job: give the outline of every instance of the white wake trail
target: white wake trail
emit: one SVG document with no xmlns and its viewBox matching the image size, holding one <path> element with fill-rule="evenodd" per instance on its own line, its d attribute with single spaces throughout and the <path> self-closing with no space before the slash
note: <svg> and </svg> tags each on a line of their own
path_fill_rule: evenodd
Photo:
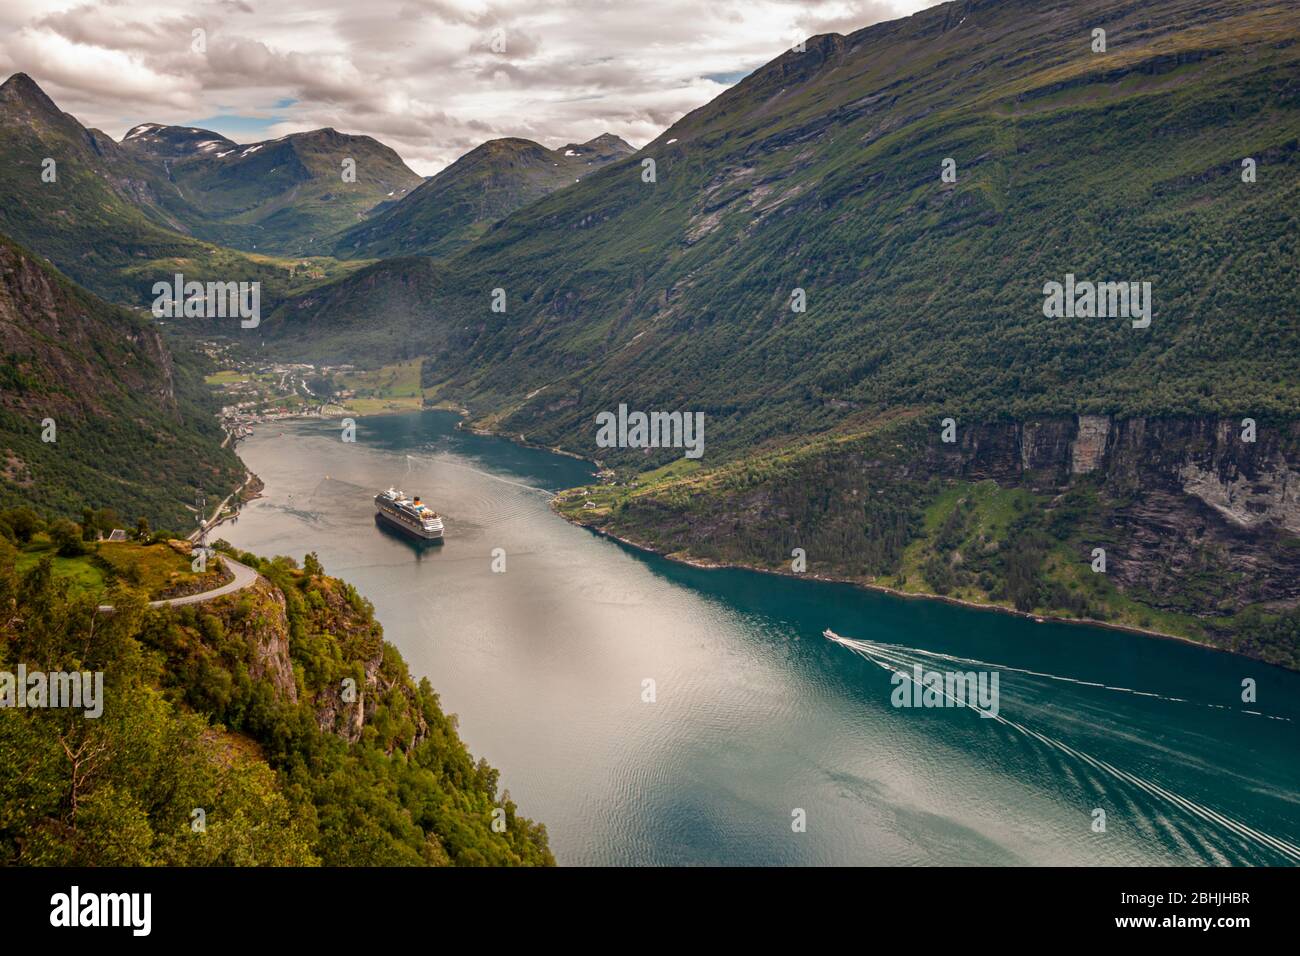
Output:
<svg viewBox="0 0 1300 956">
<path fill-rule="evenodd" d="M 974 659 L 955 656 L 919 648 L 901 647 L 894 645 L 883 645 L 876 642 L 844 638 L 828 630 L 825 634 L 828 638 L 846 646 L 855 645 L 865 648 L 898 652 L 900 651 L 938 661 L 964 664 L 1048 679 L 1080 686 L 1106 690 L 1173 702 L 1183 703 L 1215 709 L 1228 710 L 1234 709 L 1223 705 L 1196 701 L 1112 685 Z M 1291 723 L 1292 718 L 1266 714 L 1255 710 L 1237 709 L 1238 713 Z"/>
<path fill-rule="evenodd" d="M 1030 729 L 997 713 L 979 710 L 982 717 L 990 717 L 1019 732 L 1157 798 L 1168 802 L 1203 821 L 1218 825 L 1237 836 L 1277 852 L 1295 862 L 1300 862 L 1300 847 L 1225 816 L 1092 756 L 1077 750 L 1060 741 Z M 828 639 L 886 670 L 902 675 L 916 683 L 909 669 L 922 661 L 906 655 L 915 654 L 956 662 L 974 663 L 993 668 L 1001 666 L 915 649 L 845 638 L 828 629 L 822 632 Z M 953 697 L 941 686 L 933 689 L 957 706 L 972 707 L 967 701 Z M 1012 668 L 1004 669 L 1048 677 L 1055 676 Z M 1099 683 L 1088 686 L 1108 687 Z"/>
</svg>

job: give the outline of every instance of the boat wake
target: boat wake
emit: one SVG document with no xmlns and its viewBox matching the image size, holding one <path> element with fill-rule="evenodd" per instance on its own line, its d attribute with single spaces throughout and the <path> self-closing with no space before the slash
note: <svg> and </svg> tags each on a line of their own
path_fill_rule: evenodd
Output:
<svg viewBox="0 0 1300 956">
<path fill-rule="evenodd" d="M 965 658 L 917 648 L 906 648 L 895 645 L 845 638 L 828 629 L 822 633 L 825 637 L 860 654 L 871 649 L 886 652 L 892 651 L 915 655 L 938 662 L 968 665 L 1037 677 L 1093 688 L 1209 708 L 1230 711 L 1277 721 L 1292 722 L 1290 717 L 1271 715 L 1257 711 L 1230 707 L 1226 705 L 1194 701 L 1188 699 L 1047 673 L 969 658 Z"/>
<path fill-rule="evenodd" d="M 1068 756 L 1120 782 L 1131 786 L 1156 799 L 1172 805 L 1200 820 L 1221 827 L 1239 838 L 1282 855 L 1293 863 L 1300 863 L 1300 846 L 1258 830 L 1121 769 L 997 713 L 981 710 L 981 716 L 989 717 L 1027 737 Z M 1110 690 L 1189 703 L 1190 701 L 1101 684 L 947 655 L 921 649 L 846 638 L 826 628 L 823 634 L 826 638 L 884 669 L 912 680 L 912 667 L 928 662 L 960 663 L 1020 673 Z M 950 694 L 942 686 L 935 689 L 955 706 L 973 706 L 966 701 Z"/>
</svg>

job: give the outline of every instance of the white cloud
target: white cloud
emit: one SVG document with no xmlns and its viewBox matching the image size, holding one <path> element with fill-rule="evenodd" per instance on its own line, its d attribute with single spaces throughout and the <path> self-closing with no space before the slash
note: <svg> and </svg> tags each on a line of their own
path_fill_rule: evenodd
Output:
<svg viewBox="0 0 1300 956">
<path fill-rule="evenodd" d="M 755 68 L 778 55 L 797 38 L 821 32 L 845 32 L 930 6 L 934 0 L 670 0 L 645 3 L 629 0 L 287 0 L 6 0 L 0 7 L 0 74 L 25 70 L 68 112 L 116 137 L 140 122 L 192 124 L 205 117 L 228 114 L 265 119 L 267 132 L 221 130 L 240 143 L 325 126 L 373 136 L 393 146 L 416 172 L 433 173 L 476 144 L 496 136 L 521 136 L 555 146 L 612 131 L 639 146 L 726 87 L 717 79 Z M 207 54 L 191 51 L 191 33 L 197 27 L 207 31 Z M 492 52 L 496 30 L 504 31 L 505 52 Z"/>
</svg>

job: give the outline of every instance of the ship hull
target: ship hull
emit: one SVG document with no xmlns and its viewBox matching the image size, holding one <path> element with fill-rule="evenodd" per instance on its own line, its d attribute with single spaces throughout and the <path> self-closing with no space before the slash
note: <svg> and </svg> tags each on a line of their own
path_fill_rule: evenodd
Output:
<svg viewBox="0 0 1300 956">
<path fill-rule="evenodd" d="M 423 541 L 441 541 L 443 537 L 443 530 L 429 531 L 409 525 L 379 508 L 376 512 L 376 517 L 382 520 L 386 526 L 400 531 L 412 538 Z"/>
</svg>

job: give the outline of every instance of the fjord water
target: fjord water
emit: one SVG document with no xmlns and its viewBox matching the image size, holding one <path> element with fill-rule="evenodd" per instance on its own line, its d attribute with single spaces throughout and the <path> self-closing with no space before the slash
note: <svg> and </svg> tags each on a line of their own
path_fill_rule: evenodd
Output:
<svg viewBox="0 0 1300 956">
<path fill-rule="evenodd" d="M 1300 853 L 1300 675 L 1237 657 L 1171 641 L 873 593 L 847 586 L 732 570 L 701 570 L 645 555 L 571 525 L 549 511 L 547 492 L 589 481 L 591 468 L 580 461 L 457 430 L 450 413 L 424 412 L 360 419 L 355 443 L 343 443 L 337 422 L 264 425 L 239 451 L 267 488 L 221 536 L 240 547 L 265 555 L 318 553 L 328 572 L 350 581 L 374 603 L 378 619 L 417 677 L 428 676 L 474 755 L 494 764 L 523 813 L 545 823 L 561 864 L 1294 864 Z M 826 627 L 846 637 L 889 645 L 890 659 L 942 670 L 998 670 L 1003 722 L 963 708 L 911 709 L 891 707 L 890 671 L 820 636 Z M 446 541 L 433 548 L 409 542 L 375 525 L 372 496 L 392 484 L 416 494 L 445 515 Z M 1245 678 L 1257 682 L 1258 703 L 1240 701 Z M 505 550 L 505 573 L 491 570 L 496 547 Z M 796 809 L 804 812 L 806 832 L 791 830 Z M 643 700 L 646 679 L 654 680 L 654 702 Z M 1096 810 L 1105 811 L 1105 832 L 1095 830 Z"/>
</svg>

